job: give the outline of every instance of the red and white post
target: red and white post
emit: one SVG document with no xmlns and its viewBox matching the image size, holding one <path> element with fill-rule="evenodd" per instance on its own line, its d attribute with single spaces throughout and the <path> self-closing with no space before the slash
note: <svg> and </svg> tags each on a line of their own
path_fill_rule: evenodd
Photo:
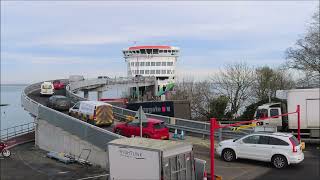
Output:
<svg viewBox="0 0 320 180">
<path fill-rule="evenodd" d="M 299 143 L 301 139 L 300 134 L 300 105 L 297 105 L 297 113 L 298 127 L 298 137 Z"/>
<path fill-rule="evenodd" d="M 214 168 L 214 152 L 215 154 L 214 138 L 215 130 L 217 126 L 217 122 L 216 118 L 211 118 L 210 121 L 210 148 L 211 146 L 210 151 L 210 167 L 211 179 L 213 180 L 215 179 Z"/>
</svg>

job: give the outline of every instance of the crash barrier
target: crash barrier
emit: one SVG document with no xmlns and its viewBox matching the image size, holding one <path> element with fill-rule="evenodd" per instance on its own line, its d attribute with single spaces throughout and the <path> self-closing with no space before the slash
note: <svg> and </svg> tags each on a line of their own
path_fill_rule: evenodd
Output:
<svg viewBox="0 0 320 180">
<path fill-rule="evenodd" d="M 105 149 L 108 142 L 118 138 L 119 138 L 123 137 L 119 135 L 93 125 L 87 123 L 76 118 L 74 118 L 70 116 L 60 112 L 44 106 L 39 106 L 39 114 L 38 118 L 47 122 L 64 130 L 74 135 L 75 135 L 81 139 L 90 143 L 102 149 Z"/>
<path fill-rule="evenodd" d="M 39 83 L 33 84 L 25 88 L 26 89 L 22 92 L 21 99 L 22 106 L 32 115 L 39 119 L 47 121 L 47 122 L 81 138 L 101 148 L 105 148 L 107 143 L 108 142 L 114 139 L 123 137 L 119 135 L 103 129 L 89 124 L 80 120 L 67 115 L 60 112 L 44 106 L 30 98 L 26 95 L 40 89 L 41 82 Z M 100 140 L 103 139 L 103 141 Z"/>
<path fill-rule="evenodd" d="M 16 126 L 0 130 L 1 140 L 0 138 L 1 143 L 2 141 L 6 141 L 10 139 L 15 138 L 15 137 L 23 135 L 34 131 L 35 125 L 34 121 L 29 123 L 23 124 Z"/>
<path fill-rule="evenodd" d="M 214 143 L 215 139 L 215 129 L 220 129 L 233 127 L 238 126 L 244 124 L 249 124 L 262 121 L 269 120 L 273 118 L 278 118 L 283 116 L 287 116 L 291 114 L 297 114 L 298 133 L 298 138 L 299 142 L 301 140 L 300 135 L 300 105 L 297 105 L 297 108 L 295 112 L 291 112 L 279 115 L 273 116 L 257 119 L 239 122 L 231 124 L 224 125 L 220 125 L 217 121 L 216 118 L 211 118 L 210 121 L 210 163 L 211 167 L 210 168 L 211 174 L 214 175 L 214 155 L 215 147 Z"/>
</svg>

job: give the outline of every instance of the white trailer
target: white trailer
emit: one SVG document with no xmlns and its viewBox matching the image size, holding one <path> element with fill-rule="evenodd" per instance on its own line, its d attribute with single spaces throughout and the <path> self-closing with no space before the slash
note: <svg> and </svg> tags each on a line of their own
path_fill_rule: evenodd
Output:
<svg viewBox="0 0 320 180">
<path fill-rule="evenodd" d="M 314 88 L 310 89 L 299 89 L 285 90 L 277 91 L 277 96 L 279 99 L 283 99 L 287 100 L 287 108 L 284 109 L 281 103 L 270 103 L 259 106 L 255 114 L 255 118 L 261 118 L 263 114 L 263 116 L 267 117 L 276 116 L 280 114 L 284 114 L 288 112 L 295 112 L 297 109 L 297 105 L 300 105 L 300 128 L 304 134 L 307 134 L 311 137 L 320 137 L 320 88 Z M 277 126 L 283 125 L 283 120 L 287 118 L 288 126 L 289 131 L 296 130 L 298 129 L 297 120 L 297 114 L 291 114 L 286 118 L 281 117 L 275 118 L 271 118 L 273 119 L 266 121 L 262 121 L 266 124 Z"/>
<path fill-rule="evenodd" d="M 287 93 L 287 102 L 288 112 L 292 112 L 296 111 L 297 105 L 300 105 L 300 120 L 301 118 L 300 126 L 301 130 L 306 129 L 310 130 L 310 136 L 313 137 L 319 137 L 320 123 L 320 88 L 315 88 L 313 89 L 299 89 L 289 90 Z M 288 120 L 289 129 L 296 129 L 298 128 L 297 121 L 297 115 L 295 114 L 291 114 L 293 115 L 289 115 Z"/>
<path fill-rule="evenodd" d="M 178 179 L 191 180 L 195 180 L 194 161 L 193 157 L 192 144 L 175 141 L 169 141 L 140 138 L 119 138 L 108 143 L 108 152 L 110 176 L 111 180 L 139 180 L 143 179 L 152 180 L 173 180 Z"/>
</svg>

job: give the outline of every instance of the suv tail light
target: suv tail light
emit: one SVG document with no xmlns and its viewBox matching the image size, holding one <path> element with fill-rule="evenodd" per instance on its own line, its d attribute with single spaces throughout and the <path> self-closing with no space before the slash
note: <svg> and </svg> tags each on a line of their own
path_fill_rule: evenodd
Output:
<svg viewBox="0 0 320 180">
<path fill-rule="evenodd" d="M 298 151 L 294 148 L 297 146 L 295 142 L 295 141 L 290 138 L 288 139 L 290 140 L 292 147 L 292 152 L 294 153 Z"/>
</svg>

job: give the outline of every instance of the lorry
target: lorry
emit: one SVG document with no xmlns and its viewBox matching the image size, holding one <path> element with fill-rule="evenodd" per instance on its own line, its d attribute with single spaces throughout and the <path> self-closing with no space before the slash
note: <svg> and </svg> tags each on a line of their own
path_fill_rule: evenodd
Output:
<svg viewBox="0 0 320 180">
<path fill-rule="evenodd" d="M 176 179 L 191 180 L 201 179 L 204 177 L 196 178 L 200 171 L 204 171 L 204 168 L 200 168 L 193 166 L 197 163 L 193 155 L 193 148 L 192 144 L 178 141 L 166 141 L 143 138 L 138 138 L 122 138 L 113 140 L 108 143 L 108 157 L 110 176 L 110 180 L 137 179 L 160 180 L 178 180 Z M 204 174 L 204 172 L 200 172 L 200 174 Z"/>
<path fill-rule="evenodd" d="M 303 89 L 281 90 L 277 91 L 277 98 L 286 100 L 287 103 L 280 102 L 276 102 L 264 104 L 258 107 L 255 113 L 254 117 L 257 119 L 265 117 L 270 117 L 293 112 L 296 112 L 297 108 L 297 105 L 300 105 L 300 128 L 302 133 L 305 137 L 309 137 L 314 138 L 320 137 L 320 88 L 313 88 L 309 89 Z M 269 119 L 271 120 L 257 122 L 259 123 L 268 125 L 277 126 L 279 130 L 281 128 L 283 131 L 296 132 L 298 128 L 297 117 L 297 113 L 286 116 L 281 116 Z"/>
<path fill-rule="evenodd" d="M 110 104 L 99 101 L 78 101 L 74 106 L 69 109 L 69 115 L 84 121 L 91 124 L 99 126 L 108 125 L 114 124 L 113 123 L 114 119 L 112 105 Z"/>
</svg>

